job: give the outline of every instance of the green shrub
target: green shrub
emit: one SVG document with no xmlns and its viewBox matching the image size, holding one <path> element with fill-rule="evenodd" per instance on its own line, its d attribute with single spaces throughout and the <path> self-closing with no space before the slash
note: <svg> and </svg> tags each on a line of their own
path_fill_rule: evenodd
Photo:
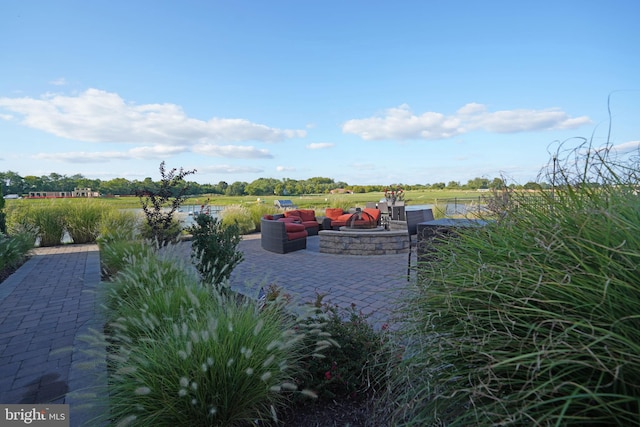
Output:
<svg viewBox="0 0 640 427">
<path fill-rule="evenodd" d="M 305 370 L 306 376 L 301 379 L 305 387 L 313 390 L 322 398 L 330 399 L 361 398 L 373 391 L 377 382 L 383 378 L 383 373 L 386 366 L 385 344 L 388 339 L 387 324 L 377 333 L 368 321 L 368 316 L 359 311 L 354 304 L 345 309 L 324 301 L 325 295 L 318 294 L 317 299 L 314 305 L 317 311 L 317 317 L 312 321 L 324 323 L 322 329 L 328 336 L 327 338 L 333 345 L 326 350 L 323 358 L 309 358 L 306 362 Z"/>
<path fill-rule="evenodd" d="M 0 234 L 0 274 L 7 269 L 12 269 L 21 264 L 29 250 L 33 248 L 35 240 L 35 238 L 32 234 L 26 233 L 19 234 L 8 237 L 1 233 Z"/>
<path fill-rule="evenodd" d="M 553 174 L 554 190 L 542 194 L 542 203 L 533 204 L 527 195 L 512 194 L 498 223 L 486 228 L 461 232 L 457 238 L 438 241 L 434 261 L 421 265 L 419 286 L 406 303 L 402 341 L 407 347 L 403 362 L 389 393 L 396 410 L 391 424 L 424 425 L 439 423 L 446 425 L 636 425 L 640 414 L 640 261 L 640 212 L 636 187 L 638 180 L 636 164 L 617 164 L 589 148 L 585 157 L 568 158 Z"/>
<path fill-rule="evenodd" d="M 155 229 L 147 221 L 141 222 L 140 235 L 145 239 L 156 242 L 161 246 L 165 246 L 171 243 L 176 243 L 183 229 L 182 224 L 176 219 L 172 219 L 168 226 Z"/>
<path fill-rule="evenodd" d="M 143 229 L 143 234 L 155 242 L 159 246 L 165 246 L 176 238 L 180 231 L 179 223 L 174 219 L 174 214 L 186 199 L 186 195 L 189 185 L 184 178 L 196 172 L 195 170 L 187 171 L 181 169 L 174 168 L 167 172 L 163 160 L 159 167 L 161 178 L 158 185 L 153 185 L 137 192 L 146 221 L 146 225 Z"/>
<path fill-rule="evenodd" d="M 201 214 L 195 218 L 196 224 L 188 230 L 192 235 L 192 250 L 191 257 L 204 282 L 212 285 L 217 286 L 228 280 L 235 266 L 242 261 L 243 255 L 237 248 L 241 240 L 238 226 L 234 223 L 226 227 L 220 221 L 207 215 Z"/>
<path fill-rule="evenodd" d="M 223 226 L 230 226 L 234 224 L 237 224 L 240 234 L 248 234 L 254 232 L 256 228 L 255 222 L 253 221 L 252 216 L 248 209 L 239 205 L 229 205 L 224 208 L 221 213 L 221 221 Z"/>
<path fill-rule="evenodd" d="M 125 349 L 112 354 L 111 361 L 113 372 L 110 381 L 110 416 L 115 423 L 152 426 L 200 425 L 221 426 L 250 425 L 258 420 L 266 420 L 276 418 L 277 411 L 297 388 L 293 381 L 301 369 L 300 359 L 305 355 L 322 348 L 322 344 L 307 348 L 305 337 L 311 332 L 281 309 L 257 310 L 253 302 L 238 303 L 237 298 L 216 294 L 204 311 L 192 311 L 181 321 L 172 321 L 169 328 L 149 328 L 145 338 L 137 340 L 121 339 Z"/>
</svg>

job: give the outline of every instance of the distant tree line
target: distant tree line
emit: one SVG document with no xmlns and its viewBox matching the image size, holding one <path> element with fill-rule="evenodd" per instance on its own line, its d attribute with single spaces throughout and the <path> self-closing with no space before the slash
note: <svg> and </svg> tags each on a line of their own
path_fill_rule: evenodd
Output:
<svg viewBox="0 0 640 427">
<path fill-rule="evenodd" d="M 249 195 L 256 196 L 276 195 L 281 196 L 308 194 L 326 194 L 333 190 L 341 188 L 356 193 L 379 192 L 385 191 L 386 185 L 353 185 L 323 177 L 314 177 L 304 180 L 265 178 L 259 178 L 249 183 L 237 181 L 230 184 L 224 181 L 213 184 L 204 184 L 188 181 L 187 195 L 213 194 L 237 196 Z M 90 179 L 78 174 L 70 176 L 53 173 L 41 176 L 21 176 L 13 171 L 0 172 L 0 179 L 4 188 L 4 194 L 17 194 L 25 197 L 30 191 L 72 191 L 76 188 L 89 188 L 105 196 L 119 196 L 134 195 L 142 191 L 157 191 L 160 187 L 160 182 L 148 177 L 143 180 L 128 180 L 124 178 L 115 178 L 110 180 Z M 505 188 L 505 182 L 500 178 L 475 178 L 464 184 L 456 181 L 409 185 L 399 184 L 404 190 L 432 189 L 469 190 L 489 190 Z M 549 188 L 549 184 L 530 182 L 522 186 L 511 184 L 510 188 L 539 189 Z"/>
</svg>

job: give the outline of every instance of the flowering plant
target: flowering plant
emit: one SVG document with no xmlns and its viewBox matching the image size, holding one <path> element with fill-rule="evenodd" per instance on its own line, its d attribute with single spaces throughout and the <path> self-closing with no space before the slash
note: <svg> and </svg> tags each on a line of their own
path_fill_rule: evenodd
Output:
<svg viewBox="0 0 640 427">
<path fill-rule="evenodd" d="M 382 367 L 386 365 L 386 354 L 383 350 L 389 340 L 388 325 L 382 327 L 381 331 L 376 331 L 368 320 L 369 315 L 364 313 L 353 304 L 348 307 L 342 307 L 324 300 L 327 295 L 316 293 L 316 300 L 312 304 L 317 310 L 317 321 L 324 323 L 323 331 L 331 336 L 326 339 L 333 344 L 324 351 L 322 358 L 305 358 L 307 375 L 301 378 L 298 386 L 302 389 L 313 389 L 321 399 L 361 398 L 373 389 L 372 379 L 382 378 Z"/>
<path fill-rule="evenodd" d="M 400 200 L 404 200 L 404 193 L 403 189 L 399 186 L 395 185 L 392 185 L 385 189 L 385 197 L 387 201 L 394 205 L 396 201 Z"/>
</svg>

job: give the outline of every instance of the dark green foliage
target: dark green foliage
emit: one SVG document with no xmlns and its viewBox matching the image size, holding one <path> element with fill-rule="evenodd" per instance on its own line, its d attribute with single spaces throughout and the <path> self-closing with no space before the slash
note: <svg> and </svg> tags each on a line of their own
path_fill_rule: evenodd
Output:
<svg viewBox="0 0 640 427">
<path fill-rule="evenodd" d="M 207 283 L 217 286 L 228 280 L 234 268 L 243 258 L 243 254 L 237 248 L 241 238 L 237 225 L 224 226 L 217 219 L 205 214 L 200 214 L 195 219 L 197 224 L 190 228 L 189 232 L 193 235 L 191 256 L 203 280 Z"/>
<path fill-rule="evenodd" d="M 387 365 L 382 361 L 387 357 L 383 349 L 389 337 L 386 324 L 381 331 L 375 331 L 368 321 L 368 317 L 353 304 L 347 309 L 339 307 L 324 301 L 325 295 L 319 294 L 314 304 L 317 310 L 317 316 L 316 321 L 324 323 L 323 331 L 329 335 L 328 340 L 332 344 L 323 351 L 324 358 L 310 358 L 306 360 L 306 369 L 308 376 L 302 380 L 305 387 L 315 391 L 320 398 L 333 399 L 340 398 L 344 399 L 349 398 L 354 399 L 361 398 L 373 391 L 377 381 L 383 378 L 382 371 Z"/>
<path fill-rule="evenodd" d="M 10 237 L 6 237 L 0 232 L 0 281 L 4 278 L 4 274 L 12 271 L 20 265 L 25 259 L 27 252 L 34 247 L 35 236 L 30 233 L 25 232 L 13 235 Z"/>
<path fill-rule="evenodd" d="M 191 171 L 178 170 L 174 168 L 167 173 L 165 169 L 165 162 L 163 161 L 160 165 L 161 180 L 158 186 L 153 185 L 154 188 L 149 188 L 137 192 L 153 240 L 160 246 L 164 246 L 176 238 L 171 230 L 174 225 L 173 216 L 187 197 L 187 192 L 189 185 L 184 181 L 185 176 L 195 173 L 195 170 Z"/>
<path fill-rule="evenodd" d="M 2 183 L 0 183 L 0 234 L 6 234 L 6 215 L 4 211 L 5 202 L 2 189 L 3 189 Z"/>
</svg>

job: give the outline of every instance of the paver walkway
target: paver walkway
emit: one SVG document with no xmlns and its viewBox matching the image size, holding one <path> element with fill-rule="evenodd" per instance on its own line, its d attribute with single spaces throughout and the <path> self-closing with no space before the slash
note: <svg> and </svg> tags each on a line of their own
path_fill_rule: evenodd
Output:
<svg viewBox="0 0 640 427">
<path fill-rule="evenodd" d="M 260 286 L 275 284 L 297 297 L 302 302 L 315 302 L 316 293 L 326 294 L 326 300 L 344 307 L 354 303 L 358 309 L 371 316 L 370 318 L 376 325 L 389 320 L 394 301 L 399 295 L 400 290 L 407 287 L 407 254 L 372 256 L 339 255 L 319 253 L 319 236 L 310 236 L 307 241 L 307 249 L 284 254 L 276 254 L 262 249 L 259 235 L 253 235 L 248 239 L 242 241 L 241 248 L 246 259 L 235 268 L 231 277 L 232 287 L 244 293 L 257 297 Z M 185 250 L 190 250 L 190 245 L 186 245 Z M 411 259 L 415 261 L 415 254 Z"/>
<path fill-rule="evenodd" d="M 91 425 L 89 412 L 74 414 L 74 407 L 80 403 L 76 392 L 90 389 L 104 379 L 104 367 L 97 366 L 93 371 L 79 368 L 89 358 L 83 351 L 89 345 L 79 338 L 93 328 L 102 329 L 97 291 L 100 283 L 100 265 L 97 245 L 66 245 L 57 247 L 36 249 L 32 258 L 0 285 L 0 403 L 68 403 L 71 408 L 71 425 Z M 309 237 L 307 249 L 286 254 L 277 254 L 262 250 L 258 234 L 246 237 L 239 245 L 244 254 L 244 261 L 236 267 L 231 277 L 233 288 L 249 295 L 257 296 L 260 287 L 275 283 L 304 303 L 313 301 L 317 293 L 327 294 L 326 299 L 344 307 L 354 304 L 365 313 L 371 314 L 371 320 L 378 325 L 388 320 L 395 299 L 400 289 L 406 286 L 407 254 L 376 256 L 343 256 L 319 253 L 319 237 Z M 175 248 L 176 256 L 189 259 L 190 243 L 186 242 Z"/>
</svg>

